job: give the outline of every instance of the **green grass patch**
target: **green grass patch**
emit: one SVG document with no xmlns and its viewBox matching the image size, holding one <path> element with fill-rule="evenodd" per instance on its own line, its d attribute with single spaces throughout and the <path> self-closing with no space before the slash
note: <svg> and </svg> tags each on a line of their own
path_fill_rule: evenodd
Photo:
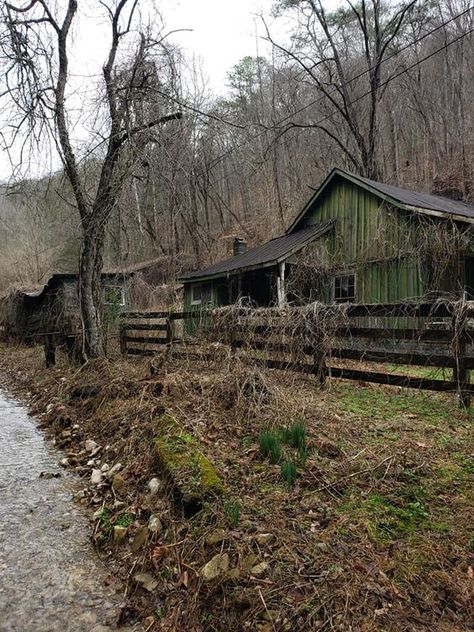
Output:
<svg viewBox="0 0 474 632">
<path fill-rule="evenodd" d="M 282 453 L 280 439 L 278 433 L 264 428 L 260 434 L 259 441 L 260 452 L 264 458 L 269 458 L 270 462 L 274 464 L 278 463 L 280 461 Z"/>
<path fill-rule="evenodd" d="M 259 446 L 262 456 L 269 459 L 272 464 L 281 463 L 281 476 L 284 482 L 287 487 L 293 487 L 298 476 L 297 463 L 304 467 L 308 456 L 306 426 L 304 420 L 300 419 L 288 426 L 282 427 L 271 430 L 267 428 L 262 430 L 259 436 Z M 292 449 L 297 451 L 296 458 L 291 456 Z"/>
<path fill-rule="evenodd" d="M 306 427 L 305 422 L 301 420 L 294 422 L 291 426 L 283 428 L 281 432 L 282 441 L 286 444 L 298 450 L 298 452 L 305 452 L 307 444 Z"/>
<path fill-rule="evenodd" d="M 289 488 L 293 487 L 296 481 L 298 474 L 297 467 L 294 462 L 289 460 L 285 460 L 281 465 L 281 476 L 286 486 Z"/>
<path fill-rule="evenodd" d="M 240 504 L 238 501 L 231 499 L 224 499 L 223 505 L 224 513 L 229 523 L 232 528 L 237 528 L 239 524 L 241 511 Z"/>
<path fill-rule="evenodd" d="M 131 525 L 135 519 L 135 515 L 129 512 L 124 512 L 118 515 L 114 515 L 109 509 L 104 508 L 100 513 L 97 519 L 98 522 L 96 540 L 99 545 L 105 544 L 112 536 L 114 526 L 118 526 L 127 527 Z"/>
<path fill-rule="evenodd" d="M 455 398 L 442 398 L 431 393 L 420 392 L 407 390 L 388 393 L 382 389 L 342 384 L 338 386 L 338 394 L 336 405 L 342 411 L 360 417 L 373 418 L 384 421 L 393 421 L 410 415 L 412 420 L 421 419 L 424 424 L 438 425 L 466 417 L 460 411 Z"/>
<path fill-rule="evenodd" d="M 410 500 L 398 497 L 384 495 L 379 493 L 371 493 L 365 498 L 352 499 L 349 503 L 345 503 L 339 507 L 339 512 L 351 514 L 365 524 L 368 533 L 373 540 L 382 543 L 390 543 L 413 534 L 418 531 L 430 526 L 430 517 L 425 504 L 421 499 L 411 498 Z"/>
</svg>

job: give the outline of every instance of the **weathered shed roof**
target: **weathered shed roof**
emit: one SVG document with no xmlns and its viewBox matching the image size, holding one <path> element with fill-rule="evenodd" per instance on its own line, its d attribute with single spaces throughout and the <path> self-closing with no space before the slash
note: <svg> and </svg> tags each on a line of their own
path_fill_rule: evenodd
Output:
<svg viewBox="0 0 474 632">
<path fill-rule="evenodd" d="M 47 290 L 61 282 L 74 280 L 78 278 L 78 274 L 74 272 L 56 272 L 51 274 L 42 285 L 30 286 L 15 286 L 6 291 L 0 298 L 7 298 L 11 293 L 21 297 L 30 298 L 38 298 Z M 104 279 L 127 275 L 128 273 L 123 272 L 119 274 L 113 271 L 104 271 L 102 274 L 102 278 Z"/>
<path fill-rule="evenodd" d="M 474 219 L 474 206 L 465 202 L 431 194 L 417 192 L 390 185 L 377 182 L 360 176 L 356 176 L 359 180 L 363 181 L 366 185 L 373 188 L 386 195 L 395 199 L 403 204 L 421 209 L 426 209 L 440 212 Z"/>
<path fill-rule="evenodd" d="M 286 233 L 290 233 L 295 229 L 311 207 L 335 178 L 342 178 L 362 187 L 380 197 L 395 206 L 402 209 L 459 221 L 474 223 L 474 206 L 465 202 L 435 195 L 412 191 L 391 185 L 384 184 L 370 179 L 335 168 L 323 182 L 302 210 L 298 214 Z"/>
<path fill-rule="evenodd" d="M 245 252 L 197 271 L 182 276 L 180 280 L 189 281 L 220 277 L 251 269 L 264 267 L 278 263 L 285 260 L 294 253 L 298 251 L 314 239 L 328 232 L 334 223 L 334 220 L 328 220 L 303 229 L 290 234 L 275 238 L 257 247 L 250 249 Z"/>
</svg>

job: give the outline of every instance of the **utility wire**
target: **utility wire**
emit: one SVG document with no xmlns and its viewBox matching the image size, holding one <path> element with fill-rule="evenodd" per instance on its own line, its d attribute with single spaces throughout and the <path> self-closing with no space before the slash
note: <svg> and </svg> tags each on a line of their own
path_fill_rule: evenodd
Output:
<svg viewBox="0 0 474 632">
<path fill-rule="evenodd" d="M 470 12 L 473 8 L 473 5 L 471 7 L 447 20 L 424 34 L 418 38 L 406 44 L 388 56 L 381 60 L 380 65 L 387 62 L 400 54 L 412 46 L 422 41 L 455 20 Z M 376 65 L 373 65 L 350 78 L 350 79 L 333 88 L 327 95 L 323 95 L 315 99 L 294 112 L 286 116 L 275 125 L 278 126 L 289 118 L 298 114 L 315 104 L 323 100 L 332 94 L 336 93 L 343 87 L 349 86 L 352 83 L 376 68 Z"/>
<path fill-rule="evenodd" d="M 229 155 L 240 148 L 246 143 L 255 140 L 264 134 L 270 129 L 274 129 L 280 127 L 284 122 L 315 104 L 327 98 L 327 95 L 322 95 L 295 111 L 287 115 L 270 127 L 266 127 L 262 130 L 250 138 L 243 141 L 230 149 L 210 163 L 209 168 L 210 170 Z M 418 38 L 408 43 L 404 46 L 381 61 L 380 65 L 388 61 L 410 47 L 413 46 L 439 30 L 448 24 L 471 11 L 474 6 L 470 6 L 468 9 L 454 16 Z M 422 63 L 434 55 L 473 32 L 473 28 L 438 49 L 424 58 L 418 61 L 380 84 L 380 88 L 407 71 Z M 372 66 L 359 73 L 347 81 L 334 88 L 330 95 L 344 87 L 349 85 L 375 68 L 375 66 Z M 301 125 L 298 127 L 313 127 L 324 122 L 335 115 L 332 114 L 325 117 L 320 121 L 311 125 Z M 363 98 L 371 94 L 370 90 L 348 104 L 353 105 Z M 299 126 L 296 125 L 290 125 L 288 129 Z"/>
</svg>

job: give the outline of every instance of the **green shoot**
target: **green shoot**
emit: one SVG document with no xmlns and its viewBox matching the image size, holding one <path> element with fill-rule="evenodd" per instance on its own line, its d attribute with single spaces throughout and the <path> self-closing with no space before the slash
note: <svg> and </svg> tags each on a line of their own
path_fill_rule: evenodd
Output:
<svg viewBox="0 0 474 632">
<path fill-rule="evenodd" d="M 280 441 L 276 433 L 269 430 L 263 430 L 260 434 L 259 441 L 260 451 L 263 457 L 269 457 L 270 461 L 275 464 L 279 462 L 281 458 L 281 448 Z"/>
<path fill-rule="evenodd" d="M 294 486 L 298 474 L 297 472 L 297 468 L 294 462 L 289 460 L 285 460 L 281 465 L 281 475 L 287 487 L 290 488 Z"/>
<path fill-rule="evenodd" d="M 237 528 L 240 518 L 240 505 L 236 500 L 229 499 L 225 501 L 223 506 L 225 515 L 229 522 L 232 528 Z"/>
</svg>

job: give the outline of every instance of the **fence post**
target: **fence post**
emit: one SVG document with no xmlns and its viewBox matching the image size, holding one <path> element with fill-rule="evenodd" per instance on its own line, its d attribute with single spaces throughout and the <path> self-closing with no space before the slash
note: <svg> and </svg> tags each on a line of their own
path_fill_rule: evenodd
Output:
<svg viewBox="0 0 474 632">
<path fill-rule="evenodd" d="M 467 312 L 465 304 L 463 302 L 453 316 L 452 330 L 453 328 L 453 343 L 454 359 L 453 378 L 457 386 L 460 406 L 466 408 L 470 408 L 470 393 L 468 389 L 470 381 L 470 371 L 466 367 L 467 325 Z"/>
<path fill-rule="evenodd" d="M 55 355 L 55 351 L 54 336 L 50 333 L 46 333 L 44 339 L 44 348 L 45 356 L 46 368 L 49 368 L 55 365 L 56 356 Z"/>
<path fill-rule="evenodd" d="M 314 372 L 320 384 L 323 385 L 326 383 L 327 374 L 327 370 L 325 357 L 324 353 L 321 352 L 314 355 L 314 368 L 315 368 Z"/>
<path fill-rule="evenodd" d="M 119 333 L 120 351 L 121 355 L 126 355 L 127 353 L 126 331 L 125 327 L 123 322 L 121 322 L 119 326 Z"/>
<path fill-rule="evenodd" d="M 172 322 L 170 317 L 169 315 L 166 319 L 166 344 L 168 345 L 172 343 L 173 339 L 173 329 Z"/>
</svg>

